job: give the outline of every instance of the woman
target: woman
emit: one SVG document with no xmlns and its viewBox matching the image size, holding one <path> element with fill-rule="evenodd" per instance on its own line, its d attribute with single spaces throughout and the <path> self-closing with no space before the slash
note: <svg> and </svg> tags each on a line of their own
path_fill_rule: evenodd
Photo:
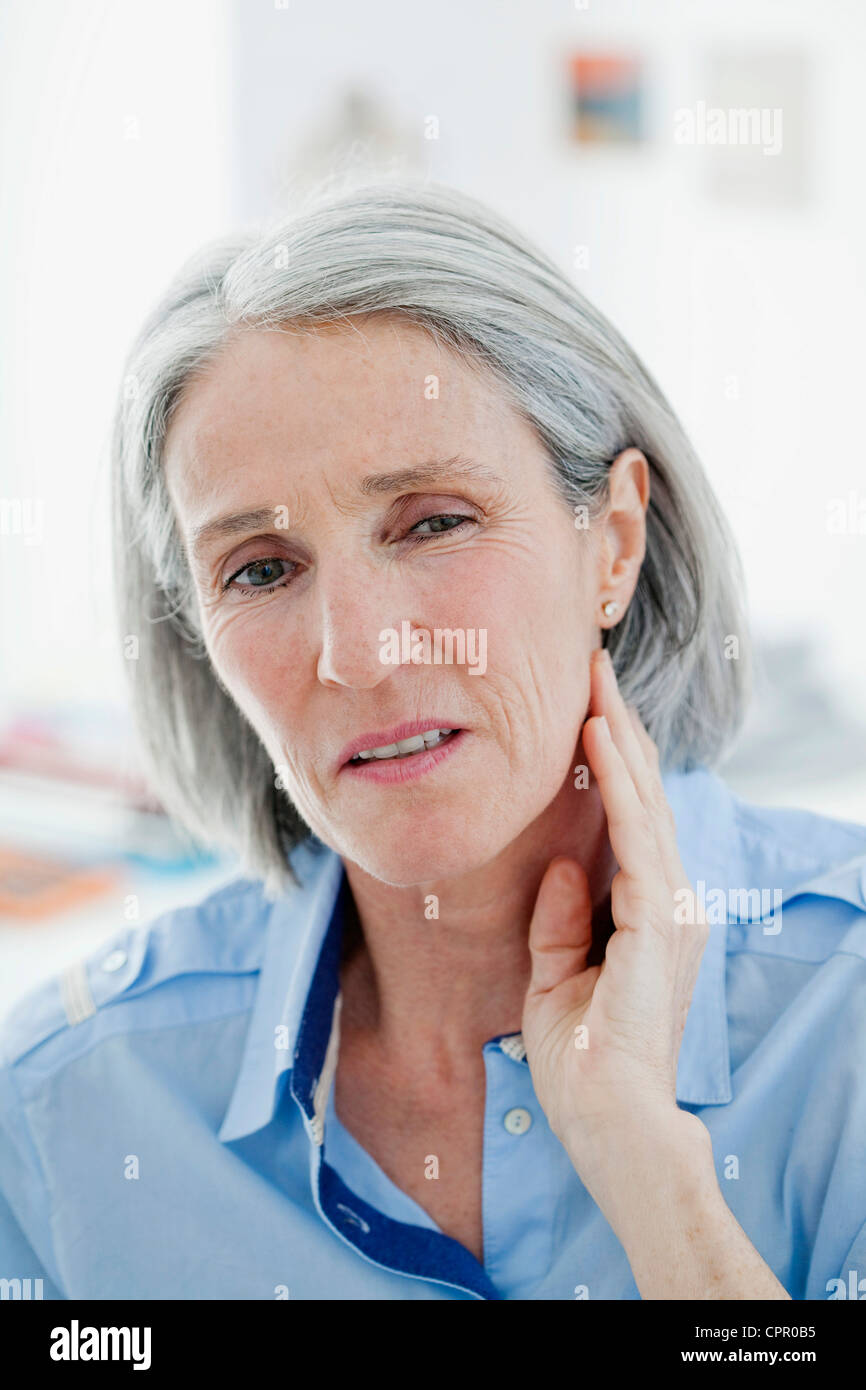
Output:
<svg viewBox="0 0 866 1390">
<path fill-rule="evenodd" d="M 0 1184 L 5 1194 L 4 1265 L 58 1297 L 463 1299 L 817 1299 L 866 1285 L 866 1090 L 857 1066 L 864 1034 L 866 830 L 803 813 L 744 806 L 710 770 L 742 716 L 746 649 L 732 542 L 679 423 L 636 355 L 551 263 L 484 207 L 443 187 L 384 182 L 330 193 L 259 235 L 210 248 L 186 267 L 143 329 L 128 362 L 114 440 L 122 624 L 138 720 L 165 803 L 201 838 L 236 849 L 248 874 L 204 902 L 128 932 L 27 1001 L 6 1027 Z"/>
</svg>

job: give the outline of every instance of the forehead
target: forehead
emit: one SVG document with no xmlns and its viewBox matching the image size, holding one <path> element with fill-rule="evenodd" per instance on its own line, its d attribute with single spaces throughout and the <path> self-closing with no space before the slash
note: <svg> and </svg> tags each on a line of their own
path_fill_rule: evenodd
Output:
<svg viewBox="0 0 866 1390">
<path fill-rule="evenodd" d="M 393 317 L 376 316 L 301 330 L 246 329 L 233 335 L 210 364 L 186 386 L 172 419 L 164 451 L 169 486 L 207 477 L 211 484 L 242 460 L 248 469 L 278 460 L 318 468 L 328 462 L 356 460 L 359 468 L 404 454 L 422 443 L 427 447 L 494 445 L 516 419 L 492 377 L 413 323 Z"/>
</svg>

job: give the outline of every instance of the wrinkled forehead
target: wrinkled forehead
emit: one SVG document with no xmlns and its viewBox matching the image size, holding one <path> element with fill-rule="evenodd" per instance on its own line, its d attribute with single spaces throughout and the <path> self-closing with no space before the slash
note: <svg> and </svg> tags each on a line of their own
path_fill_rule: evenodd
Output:
<svg viewBox="0 0 866 1390">
<path fill-rule="evenodd" d="M 397 317 L 368 316 L 363 319 L 305 328 L 249 329 L 233 333 L 212 360 L 187 383 L 170 423 L 163 455 L 168 489 L 181 515 L 203 495 L 228 492 L 254 484 L 301 489 L 326 475 L 337 481 L 386 467 L 407 467 L 427 456 L 474 455 L 496 459 L 507 469 L 509 456 L 537 440 L 532 427 L 508 405 L 494 376 L 417 325 Z"/>
</svg>

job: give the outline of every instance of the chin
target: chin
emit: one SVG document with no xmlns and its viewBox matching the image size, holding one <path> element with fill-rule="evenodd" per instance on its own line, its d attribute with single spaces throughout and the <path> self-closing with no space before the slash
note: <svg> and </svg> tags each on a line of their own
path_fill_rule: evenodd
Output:
<svg viewBox="0 0 866 1390">
<path fill-rule="evenodd" d="M 462 876 L 482 867 L 496 858 L 519 833 L 521 826 L 509 827 L 495 817 L 489 817 L 487 825 L 481 824 L 476 805 L 463 817 L 452 809 L 444 816 L 433 816 L 429 811 L 415 820 L 410 813 L 393 824 L 360 827 L 357 834 L 343 838 L 339 853 L 357 864 L 364 872 L 381 881 L 395 887 L 406 887 Z"/>
</svg>

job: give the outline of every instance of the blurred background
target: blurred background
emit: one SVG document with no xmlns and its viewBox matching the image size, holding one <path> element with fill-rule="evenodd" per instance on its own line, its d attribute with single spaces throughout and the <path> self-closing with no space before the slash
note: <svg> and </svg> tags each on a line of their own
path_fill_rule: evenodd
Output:
<svg viewBox="0 0 866 1390">
<path fill-rule="evenodd" d="M 124 926 L 200 896 L 237 872 L 237 865 L 195 850 L 166 820 L 139 770 L 124 692 L 123 651 L 114 629 L 108 522 L 107 436 L 125 354 L 141 320 L 183 260 L 204 241 L 283 206 L 288 192 L 348 161 L 427 175 L 485 199 L 537 241 L 629 338 L 680 413 L 731 521 L 744 561 L 756 655 L 756 688 L 750 723 L 722 775 L 746 797 L 866 822 L 866 472 L 861 427 L 866 261 L 862 82 L 866 11 L 860 0 L 482 0 L 366 0 L 148 0 L 5 0 L 0 7 L 0 684 L 0 1013 L 25 989 Z"/>
</svg>

